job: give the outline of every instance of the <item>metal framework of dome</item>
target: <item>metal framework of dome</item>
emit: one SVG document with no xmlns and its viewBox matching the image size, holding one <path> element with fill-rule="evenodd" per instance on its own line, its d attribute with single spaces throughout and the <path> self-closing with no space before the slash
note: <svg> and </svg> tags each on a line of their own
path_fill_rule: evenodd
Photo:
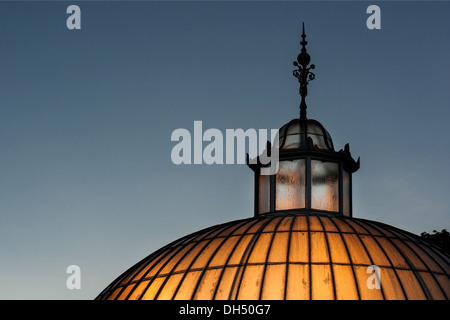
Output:
<svg viewBox="0 0 450 320">
<path fill-rule="evenodd" d="M 306 50 L 306 37 L 303 26 L 301 52 L 294 63 L 297 68 L 293 73 L 300 83 L 300 117 L 289 122 L 280 129 L 277 148 L 279 152 L 278 171 L 274 174 L 267 175 L 262 172 L 263 165 L 258 161 L 247 162 L 254 173 L 255 195 L 254 217 L 221 224 L 193 233 L 173 242 L 151 254 L 123 273 L 99 294 L 97 299 L 119 300 L 154 299 L 196 299 L 200 300 L 223 299 L 276 299 L 313 300 L 336 299 L 364 300 L 419 299 L 450 299 L 450 256 L 438 247 L 409 232 L 378 222 L 353 217 L 352 200 L 352 174 L 360 168 L 360 161 L 352 159 L 348 143 L 343 150 L 335 151 L 330 135 L 320 122 L 306 118 L 307 84 L 316 77 L 311 71 L 315 66 L 309 65 L 310 57 Z M 266 151 L 270 152 L 272 147 L 269 142 Z"/>
<path fill-rule="evenodd" d="M 416 235 L 379 222 L 336 215 L 309 213 L 302 214 L 286 212 L 259 216 L 214 226 L 184 237 L 162 248 L 141 261 L 120 276 L 99 295 L 98 299 L 197 299 L 201 300 L 220 299 L 242 299 L 246 300 L 261 299 L 315 299 L 448 299 L 450 292 L 448 276 L 449 260 L 438 248 L 432 246 Z M 380 268 L 380 289 L 371 289 L 367 284 L 369 267 L 374 265 Z"/>
</svg>

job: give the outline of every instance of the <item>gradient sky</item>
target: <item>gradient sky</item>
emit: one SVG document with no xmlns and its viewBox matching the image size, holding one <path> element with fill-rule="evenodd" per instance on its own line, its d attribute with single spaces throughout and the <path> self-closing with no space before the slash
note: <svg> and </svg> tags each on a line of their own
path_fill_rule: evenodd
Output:
<svg viewBox="0 0 450 320">
<path fill-rule="evenodd" d="M 354 158 L 361 157 L 361 169 L 353 175 L 354 217 L 380 221 L 417 234 L 450 227 L 450 132 L 449 121 L 450 35 L 450 2 L 312 2 L 198 1 L 168 2 L 134 1 L 1 2 L 0 9 L 0 299 L 92 299 L 127 268 L 162 246 L 185 235 L 209 226 L 253 216 L 253 174 L 246 165 L 173 165 L 170 155 L 175 142 L 170 139 L 173 129 L 185 128 L 192 132 L 194 120 L 203 120 L 203 129 L 276 129 L 298 115 L 298 84 L 292 74 L 294 60 L 300 49 L 301 22 L 305 21 L 309 52 L 315 65 L 316 79 L 309 85 L 308 116 L 321 122 L 330 133 L 337 151 L 348 142 Z M 81 290 L 67 290 L 66 267 L 75 264 L 81 267 Z M 72 3 L 81 7 L 81 30 L 68 30 L 66 9 Z M 366 9 L 372 3 L 381 7 L 381 30 L 368 30 Z"/>
</svg>

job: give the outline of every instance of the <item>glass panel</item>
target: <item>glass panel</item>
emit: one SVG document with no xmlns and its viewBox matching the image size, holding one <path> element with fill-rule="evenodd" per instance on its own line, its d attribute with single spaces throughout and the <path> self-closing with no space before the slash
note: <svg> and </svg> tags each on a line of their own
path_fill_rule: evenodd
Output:
<svg viewBox="0 0 450 320">
<path fill-rule="evenodd" d="M 233 236 L 229 238 L 228 238 L 224 244 L 220 247 L 219 251 L 214 257 L 210 263 L 211 268 L 212 267 L 223 266 L 231 253 L 231 252 L 236 245 L 237 242 L 240 238 L 240 236 Z"/>
<path fill-rule="evenodd" d="M 402 268 L 404 269 L 409 268 L 409 265 L 398 251 L 391 243 L 387 238 L 380 237 L 376 237 L 380 246 L 381 246 L 389 257 L 390 260 L 394 268 Z"/>
<path fill-rule="evenodd" d="M 383 291 L 386 300 L 404 300 L 405 298 L 396 273 L 393 269 L 389 268 L 384 268 L 380 267 L 380 276 L 379 278 L 380 282 L 380 286 Z M 380 291 L 375 288 L 370 291 Z M 368 276 L 373 275 L 373 273 L 367 274 Z M 367 289 L 367 285 L 363 287 Z"/>
<path fill-rule="evenodd" d="M 143 293 L 143 292 L 147 286 L 149 284 L 150 280 L 146 280 L 146 281 L 141 282 L 138 286 L 132 293 L 130 296 L 129 300 L 138 300 Z"/>
<path fill-rule="evenodd" d="M 305 300 L 310 299 L 309 291 L 310 287 L 309 280 L 309 266 L 306 264 L 290 264 L 288 272 L 288 281 L 287 286 L 286 299 L 291 300 Z"/>
<path fill-rule="evenodd" d="M 446 264 L 446 262 L 445 262 L 438 257 L 434 255 L 431 249 L 415 243 L 410 243 L 411 247 L 414 252 L 420 256 L 420 257 L 426 264 L 429 269 L 434 272 L 441 272 L 445 271 L 438 265 L 445 266 Z M 439 263 L 439 265 L 436 263 L 434 259 Z"/>
<path fill-rule="evenodd" d="M 122 287 L 118 287 L 120 288 L 116 288 L 112 294 L 108 297 L 108 300 L 114 300 L 117 295 L 122 289 Z"/>
<path fill-rule="evenodd" d="M 425 250 L 428 255 L 432 258 L 433 258 L 435 262 L 439 265 L 439 268 L 440 272 L 446 273 L 448 274 L 448 263 L 448 254 L 446 257 L 445 253 L 437 251 L 432 247 L 430 246 L 424 246 L 424 244 L 415 243 L 418 245 L 423 249 L 421 250 Z"/>
<path fill-rule="evenodd" d="M 263 286 L 262 297 L 261 295 L 262 300 L 283 300 L 284 298 L 285 283 L 286 271 L 286 264 L 280 265 L 269 265 L 266 267 Z"/>
<path fill-rule="evenodd" d="M 312 294 L 312 300 L 327 300 L 334 299 L 333 286 L 333 281 L 332 279 L 330 265 L 326 264 L 322 264 L 316 265 L 313 264 L 311 267 Z"/>
<path fill-rule="evenodd" d="M 343 214 L 346 216 L 350 216 L 350 177 L 349 173 L 345 170 L 343 170 Z"/>
<path fill-rule="evenodd" d="M 187 273 L 175 297 L 176 300 L 184 300 L 191 299 L 193 291 L 197 285 L 198 280 L 201 273 L 200 271 L 192 271 Z"/>
<path fill-rule="evenodd" d="M 348 219 L 333 219 L 333 220 L 336 224 L 339 230 L 343 233 L 355 233 L 355 232 L 351 227 L 350 223 L 347 222 L 349 222 Z"/>
<path fill-rule="evenodd" d="M 318 217 L 314 216 L 309 216 L 309 225 L 310 231 L 323 231 L 323 228 L 320 221 L 319 221 Z"/>
<path fill-rule="evenodd" d="M 307 233 L 303 232 L 292 232 L 290 246 L 290 252 L 289 261 L 292 262 L 301 262 L 306 263 L 309 261 L 309 257 L 308 238 Z"/>
<path fill-rule="evenodd" d="M 285 216 L 285 217 L 281 223 L 279 225 L 277 229 L 278 232 L 283 231 L 289 231 L 293 222 L 293 221 L 295 217 L 291 216 Z"/>
<path fill-rule="evenodd" d="M 286 133 L 287 124 L 285 125 L 283 125 L 279 130 L 278 135 L 280 140 L 280 144 L 282 140 Z"/>
<path fill-rule="evenodd" d="M 355 282 L 355 278 L 351 266 L 333 265 L 334 275 L 336 290 L 336 299 L 341 300 L 358 300 L 357 285 Z"/>
<path fill-rule="evenodd" d="M 247 265 L 244 271 L 244 274 L 241 281 L 238 294 L 237 299 L 252 300 L 259 299 L 262 275 L 264 269 L 264 265 Z M 237 287 L 240 285 L 236 282 L 235 287 Z"/>
<path fill-rule="evenodd" d="M 424 292 L 415 275 L 412 270 L 396 270 L 401 282 L 403 287 L 405 290 L 407 297 L 409 300 L 413 300 L 426 299 Z"/>
<path fill-rule="evenodd" d="M 446 300 L 442 290 L 439 287 L 437 283 L 431 274 L 432 273 L 426 272 L 419 272 L 419 273 L 421 277 L 424 281 L 426 285 L 434 300 Z"/>
<path fill-rule="evenodd" d="M 215 230 L 212 230 L 208 232 L 206 232 L 207 234 L 208 235 L 201 239 L 203 240 L 207 240 L 208 239 L 215 238 L 224 230 L 228 229 L 228 227 L 226 226 L 224 227 L 216 227 Z"/>
<path fill-rule="evenodd" d="M 331 218 L 333 217 L 331 216 L 321 216 L 320 219 L 322 222 L 324 230 L 325 230 L 328 232 L 339 232 L 335 224 Z"/>
<path fill-rule="evenodd" d="M 378 235 L 382 236 L 383 235 L 376 226 L 371 224 L 372 223 L 365 221 L 367 222 L 362 223 L 363 222 L 359 221 L 362 225 L 366 231 L 366 232 L 363 233 L 368 233 L 372 235 Z"/>
<path fill-rule="evenodd" d="M 283 210 L 290 209 L 305 208 L 305 159 L 297 159 L 299 160 L 287 161 L 280 161 L 279 169 L 276 175 L 276 210 Z"/>
<path fill-rule="evenodd" d="M 260 175 L 259 178 L 259 196 L 258 200 L 259 214 L 265 213 L 270 211 L 270 176 L 268 175 Z"/>
<path fill-rule="evenodd" d="M 320 149 L 327 149 L 323 136 L 314 134 L 308 134 L 308 138 L 309 137 L 312 139 L 313 143 L 313 145 L 315 145 Z"/>
<path fill-rule="evenodd" d="M 287 251 L 288 240 L 289 234 L 286 232 L 277 232 L 275 235 L 270 251 L 269 255 L 268 260 L 269 263 L 280 262 L 284 262 L 286 261 Z"/>
<path fill-rule="evenodd" d="M 212 255 L 214 255 L 216 250 L 220 244 L 224 241 L 224 238 L 213 239 L 201 252 L 200 255 L 196 257 L 194 264 L 190 267 L 193 269 L 198 268 L 202 268 L 206 266 L 208 262 Z"/>
<path fill-rule="evenodd" d="M 369 258 L 363 245 L 360 240 L 356 234 L 343 234 L 344 239 L 351 256 L 352 262 L 356 264 L 362 264 L 371 265 L 370 259 Z"/>
<path fill-rule="evenodd" d="M 368 236 L 360 235 L 360 236 L 372 259 L 372 263 L 379 266 L 389 266 L 390 264 L 385 254 L 382 250 L 381 248 L 372 236 Z"/>
<path fill-rule="evenodd" d="M 308 229 L 306 220 L 306 216 L 298 215 L 293 217 L 295 218 L 294 224 L 292 228 L 293 231 L 307 231 Z"/>
<path fill-rule="evenodd" d="M 201 280 L 201 282 L 198 288 L 197 289 L 194 299 L 199 300 L 211 300 L 213 296 L 215 288 L 217 284 L 219 278 L 222 271 L 221 267 L 220 269 L 215 269 L 207 270 L 204 274 Z"/>
<path fill-rule="evenodd" d="M 329 261 L 329 256 L 327 248 L 327 245 L 324 233 L 322 232 L 310 232 L 311 245 L 310 246 L 311 262 L 316 263 L 328 263 Z"/>
<path fill-rule="evenodd" d="M 175 267 L 175 272 L 177 271 L 186 270 L 189 266 L 196 258 L 200 251 L 204 248 L 207 243 L 207 241 L 202 241 L 197 244 L 188 254 L 176 262 L 179 264 Z"/>
<path fill-rule="evenodd" d="M 286 134 L 299 134 L 300 132 L 300 121 L 294 121 L 288 126 Z M 301 133 L 304 133 L 304 130 L 303 127 Z"/>
<path fill-rule="evenodd" d="M 449 282 L 448 275 L 435 274 L 435 276 L 438 282 L 440 283 L 441 287 L 444 291 L 447 297 L 450 296 L 450 287 Z"/>
<path fill-rule="evenodd" d="M 147 265 L 141 270 L 139 269 L 143 266 L 141 265 L 138 267 L 133 267 L 134 269 L 125 279 L 121 281 L 121 284 L 128 283 L 133 276 L 139 271 L 140 271 L 138 277 L 137 277 L 132 280 L 138 280 L 144 275 L 146 271 L 156 263 L 160 257 L 155 257 L 154 259 L 149 262 L 148 259 L 145 263 L 143 263 Z"/>
<path fill-rule="evenodd" d="M 130 292 L 134 287 L 135 285 L 135 283 L 133 284 L 128 285 L 125 289 L 120 295 L 118 298 L 118 300 L 123 300 L 127 297 Z"/>
<path fill-rule="evenodd" d="M 230 265 L 235 265 L 240 264 L 245 251 L 250 241 L 253 237 L 254 235 L 253 234 L 249 235 L 244 235 L 239 243 L 235 248 L 233 254 L 232 254 L 228 263 Z"/>
<path fill-rule="evenodd" d="M 214 298 L 217 300 L 225 300 L 229 299 L 229 296 L 232 285 L 234 282 L 235 274 L 236 276 L 237 267 L 226 267 L 224 271 L 220 282 L 217 289 L 216 295 Z"/>
<path fill-rule="evenodd" d="M 259 232 L 261 228 L 263 228 L 267 221 L 267 219 L 260 219 L 260 221 L 256 221 L 258 222 L 253 224 L 252 225 L 248 230 L 243 233 L 245 234 L 251 234 Z"/>
<path fill-rule="evenodd" d="M 271 232 L 275 231 L 275 229 L 279 223 L 281 218 L 282 219 L 284 218 L 282 217 L 274 217 L 276 218 L 271 218 L 269 223 L 263 228 L 262 232 Z"/>
<path fill-rule="evenodd" d="M 295 135 L 287 135 L 285 141 L 284 146 L 283 144 L 283 149 L 286 149 L 299 148 L 301 136 L 297 134 Z"/>
<path fill-rule="evenodd" d="M 182 280 L 183 274 L 174 274 L 170 276 L 169 275 L 168 279 L 164 285 L 156 298 L 158 300 L 168 300 L 172 299 L 173 296 L 177 287 L 181 280 Z M 155 290 L 156 292 L 154 293 L 157 293 L 159 288 Z"/>
<path fill-rule="evenodd" d="M 141 298 L 144 300 L 153 300 L 160 287 L 164 281 L 166 277 L 159 277 L 155 279 L 154 280 L 150 285 L 149 288 L 145 291 L 144 296 Z"/>
<path fill-rule="evenodd" d="M 250 259 L 249 257 L 248 263 L 265 263 L 267 257 L 269 245 L 271 241 L 273 234 L 274 233 L 261 233 L 256 243 L 252 249 L 251 247 Z"/>
<path fill-rule="evenodd" d="M 176 255 L 170 257 L 170 259 L 167 264 L 163 259 L 155 268 L 151 269 L 147 276 L 148 277 L 154 276 L 159 271 L 159 275 L 164 274 L 168 274 L 173 269 L 176 264 L 191 247 L 195 245 L 195 243 L 191 243 L 182 248 L 180 251 L 178 251 Z"/>
<path fill-rule="evenodd" d="M 336 233 L 327 233 L 329 244 L 330 246 L 331 256 L 333 263 L 343 263 L 348 264 L 350 263 L 348 255 L 347 250 L 343 241 L 340 234 Z"/>
<path fill-rule="evenodd" d="M 352 233 L 356 233 L 360 235 L 364 234 L 366 235 L 371 234 L 364 228 L 362 227 L 365 225 L 360 225 L 358 221 L 351 220 L 349 219 L 345 219 L 345 223 L 350 226 L 349 227 L 352 231 Z"/>
<path fill-rule="evenodd" d="M 427 268 L 417 256 L 414 251 L 410 251 L 412 250 L 407 246 L 408 242 L 399 240 L 397 239 L 392 239 L 392 242 L 397 246 L 398 250 L 402 252 L 407 258 L 412 265 L 412 269 L 413 268 L 423 271 L 427 271 Z"/>
<path fill-rule="evenodd" d="M 241 235 L 247 232 L 246 230 L 248 230 L 251 226 L 255 224 L 255 221 L 248 221 L 248 222 L 244 224 L 240 227 L 232 232 L 233 235 Z"/>
<path fill-rule="evenodd" d="M 317 160 L 312 160 L 311 163 L 312 187 L 312 194 L 311 205 L 313 209 L 315 209 L 339 212 L 339 183 L 338 164 L 331 162 L 324 162 Z"/>
<path fill-rule="evenodd" d="M 323 136 L 323 130 L 316 124 L 309 122 L 307 123 L 308 135 L 309 137 L 311 134 L 319 136 Z"/>
<path fill-rule="evenodd" d="M 245 225 L 247 223 L 244 221 L 240 223 L 235 223 L 227 226 L 222 229 L 222 231 L 215 237 L 226 237 L 232 234 L 241 227 Z"/>
</svg>

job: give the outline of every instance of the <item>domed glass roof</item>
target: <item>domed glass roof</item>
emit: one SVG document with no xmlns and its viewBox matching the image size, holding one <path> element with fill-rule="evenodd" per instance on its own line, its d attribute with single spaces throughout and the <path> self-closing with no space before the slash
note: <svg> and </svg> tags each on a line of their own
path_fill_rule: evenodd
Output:
<svg viewBox="0 0 450 320">
<path fill-rule="evenodd" d="M 217 225 L 181 238 L 153 253 L 126 271 L 102 292 L 96 299 L 286 299 L 448 299 L 450 295 L 450 257 L 415 235 L 388 225 L 368 220 L 321 213 L 299 213 L 285 212 L 264 215 Z M 377 267 L 380 287 L 374 287 L 373 274 Z"/>
<path fill-rule="evenodd" d="M 307 136 L 312 139 L 312 144 L 318 147 L 319 149 L 334 150 L 333 142 L 330 135 L 320 122 L 312 119 L 308 119 L 304 122 L 300 121 L 297 117 L 281 127 L 279 131 L 279 149 L 289 149 L 300 148 L 302 145 L 302 141 L 306 141 Z"/>
</svg>

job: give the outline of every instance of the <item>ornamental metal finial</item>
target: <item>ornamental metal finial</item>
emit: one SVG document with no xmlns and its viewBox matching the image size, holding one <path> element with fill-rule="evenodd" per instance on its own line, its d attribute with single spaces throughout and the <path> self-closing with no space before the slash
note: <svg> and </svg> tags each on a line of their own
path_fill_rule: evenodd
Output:
<svg viewBox="0 0 450 320">
<path fill-rule="evenodd" d="M 293 70 L 293 74 L 298 80 L 300 84 L 299 92 L 301 96 L 300 111 L 300 119 L 306 120 L 306 105 L 305 98 L 307 95 L 307 86 L 310 80 L 314 80 L 316 75 L 309 70 L 316 68 L 314 64 L 311 64 L 309 68 L 308 65 L 310 62 L 310 55 L 306 51 L 306 46 L 308 42 L 304 39 L 306 38 L 304 24 L 303 22 L 302 38 L 300 45 L 302 46 L 301 51 L 297 58 L 297 60 L 292 63 L 299 69 Z"/>
</svg>

